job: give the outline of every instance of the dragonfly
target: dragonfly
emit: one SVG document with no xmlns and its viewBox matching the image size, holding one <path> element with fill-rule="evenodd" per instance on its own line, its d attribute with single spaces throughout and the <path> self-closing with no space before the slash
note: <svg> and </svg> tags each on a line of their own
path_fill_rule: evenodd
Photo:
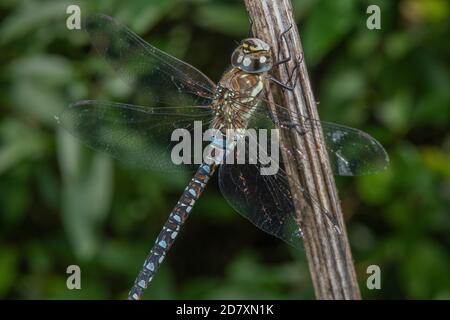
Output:
<svg viewBox="0 0 450 320">
<path fill-rule="evenodd" d="M 275 174 L 263 174 L 264 165 L 260 162 L 238 164 L 224 162 L 224 155 L 238 152 L 232 147 L 237 141 L 229 142 L 224 134 L 213 135 L 209 141 L 202 142 L 202 147 L 210 147 L 211 153 L 199 164 L 194 161 L 182 165 L 172 162 L 172 152 L 178 141 L 173 141 L 172 134 L 177 128 L 192 133 L 195 122 L 203 124 L 202 130 L 213 128 L 222 133 L 229 129 L 246 130 L 250 128 L 259 129 L 295 128 L 304 135 L 312 134 L 313 129 L 320 129 L 323 133 L 333 172 L 338 175 L 352 176 L 375 173 L 387 168 L 389 161 L 387 153 L 379 142 L 363 131 L 330 122 L 324 122 L 288 112 L 286 106 L 274 105 L 281 112 L 275 117 L 270 106 L 275 104 L 264 99 L 264 81 L 271 81 L 288 90 L 292 90 L 297 80 L 293 70 L 289 83 L 283 83 L 270 75 L 271 68 L 291 60 L 290 56 L 284 57 L 275 53 L 267 43 L 257 38 L 248 38 L 241 41 L 231 55 L 231 65 L 216 84 L 196 68 L 158 49 L 112 18 L 104 15 L 96 14 L 86 19 L 85 28 L 95 49 L 138 94 L 146 97 L 150 106 L 143 106 L 104 101 L 88 100 L 73 103 L 57 117 L 60 125 L 93 149 L 106 153 L 128 165 L 169 172 L 191 169 L 196 171 L 161 230 L 140 271 L 128 296 L 132 300 L 139 300 L 152 280 L 213 174 L 218 171 L 220 190 L 230 206 L 262 230 L 296 247 L 301 244 L 302 233 L 299 220 L 295 213 L 291 187 L 302 193 L 308 206 L 318 209 L 336 226 L 332 214 L 300 185 L 290 185 L 281 158 L 279 168 Z"/>
</svg>

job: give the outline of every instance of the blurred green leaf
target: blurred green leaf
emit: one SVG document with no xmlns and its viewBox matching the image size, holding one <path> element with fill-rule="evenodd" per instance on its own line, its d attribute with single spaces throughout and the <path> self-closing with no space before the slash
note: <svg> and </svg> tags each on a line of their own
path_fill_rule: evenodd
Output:
<svg viewBox="0 0 450 320">
<path fill-rule="evenodd" d="M 393 177 L 392 171 L 388 168 L 386 171 L 373 175 L 362 176 L 357 178 L 358 190 L 360 194 L 362 199 L 368 203 L 375 204 L 381 204 L 387 202 L 390 198 L 392 191 L 391 182 Z"/>
<path fill-rule="evenodd" d="M 355 8 L 355 1 L 335 1 L 321 0 L 315 7 L 310 17 L 308 17 L 304 26 L 300 31 L 303 37 L 303 47 L 305 51 L 306 61 L 311 65 L 317 64 L 333 47 L 339 43 L 352 26 L 355 18 L 354 10 Z"/>
<path fill-rule="evenodd" d="M 448 1 L 442 0 L 430 0 L 426 1 L 416 0 L 408 0 L 403 2 L 403 9 L 405 13 L 409 18 L 411 20 L 416 22 L 427 21 L 437 22 L 442 21 L 449 17 L 450 13 L 450 7 Z"/>
<path fill-rule="evenodd" d="M 399 31 L 398 33 L 390 35 L 385 41 L 385 51 L 388 57 L 394 59 L 394 60 L 402 58 L 412 49 L 413 45 L 414 38 L 412 38 L 406 34 Z"/>
<path fill-rule="evenodd" d="M 58 152 L 62 170 L 63 180 L 62 217 L 69 237 L 78 257 L 85 259 L 90 259 L 97 251 L 99 246 L 98 227 L 105 218 L 109 210 L 112 193 L 113 183 L 112 176 L 112 160 L 103 155 L 99 154 L 94 155 L 91 161 L 86 165 L 81 161 L 82 156 L 79 151 L 80 145 L 75 142 L 75 138 L 69 137 L 67 133 L 60 136 Z M 80 168 L 86 169 L 85 171 Z"/>
<path fill-rule="evenodd" d="M 137 0 L 132 2 L 119 2 L 117 19 L 124 21 L 129 22 L 128 26 L 136 32 L 141 33 L 151 29 L 167 14 L 177 5 L 177 1 L 172 0 L 160 1 Z"/>
<path fill-rule="evenodd" d="M 1 247 L 0 254 L 0 297 L 4 297 L 6 292 L 13 286 L 14 282 L 17 271 L 17 266 L 18 260 L 16 251 L 10 248 L 5 247 Z"/>
<path fill-rule="evenodd" d="M 412 101 L 411 93 L 405 90 L 401 90 L 390 100 L 386 101 L 379 112 L 380 116 L 389 129 L 395 132 L 402 132 L 406 131 L 411 123 L 411 111 Z"/>
<path fill-rule="evenodd" d="M 326 101 L 330 104 L 339 104 L 344 103 L 361 96 L 365 93 L 366 88 L 367 84 L 363 74 L 360 70 L 351 68 L 345 65 L 345 70 L 342 70 L 344 68 L 340 68 L 341 70 L 331 70 L 330 75 L 324 85 L 327 89 L 326 94 Z"/>
<path fill-rule="evenodd" d="M 54 55 L 33 55 L 14 60 L 8 67 L 7 72 L 9 72 L 12 79 L 17 82 L 26 81 L 31 81 L 34 83 L 38 83 L 41 85 L 45 84 L 47 86 L 57 86 L 63 84 L 67 84 L 75 76 L 71 65 L 68 60 L 60 56 Z"/>
<path fill-rule="evenodd" d="M 41 2 L 31 1 L 23 1 L 20 5 L 15 8 L 15 12 L 7 17 L 0 26 L 0 44 L 4 45 L 25 36 L 25 35 L 34 31 L 40 26 L 51 23 L 55 20 L 66 16 L 66 7 L 73 3 L 69 1 L 47 1 L 44 6 Z"/>
<path fill-rule="evenodd" d="M 374 52 L 380 44 L 382 40 L 381 34 L 372 31 L 365 28 L 360 28 L 357 32 L 353 39 L 353 41 L 349 43 L 349 51 L 354 55 L 358 57 L 364 57 L 374 53 Z"/>
<path fill-rule="evenodd" d="M 408 293 L 409 297 L 420 298 L 437 298 L 437 296 L 433 295 L 433 292 L 439 292 L 438 288 L 449 288 L 450 284 L 450 277 L 442 277 L 450 268 L 449 261 L 446 256 L 445 250 L 438 245 L 425 241 L 419 241 L 413 249 L 408 253 L 408 259 L 403 260 L 402 269 L 403 271 L 402 276 L 404 279 L 403 283 Z"/>
<path fill-rule="evenodd" d="M 211 2 L 206 5 L 199 6 L 196 12 L 196 17 L 195 21 L 201 26 L 231 36 L 240 38 L 245 36 L 245 32 L 249 29 L 249 20 L 243 7 L 222 3 L 217 3 Z"/>
<path fill-rule="evenodd" d="M 66 105 L 65 101 L 61 94 L 56 90 L 35 82 L 24 80 L 19 82 L 14 83 L 11 93 L 14 107 L 26 115 L 34 117 L 45 124 L 52 125 L 56 123 L 54 117 L 61 111 L 63 106 Z"/>
<path fill-rule="evenodd" d="M 438 174 L 443 176 L 450 181 L 450 155 L 443 152 L 439 149 L 435 147 L 422 147 L 421 150 L 421 154 L 423 158 L 425 165 Z"/>
<path fill-rule="evenodd" d="M 8 119 L 0 123 L 0 138 L 2 142 L 0 145 L 0 174 L 6 171 L 26 159 L 33 159 L 37 158 L 43 154 L 46 147 L 46 142 L 41 132 L 32 127 L 28 127 L 22 123 L 14 119 Z"/>
</svg>

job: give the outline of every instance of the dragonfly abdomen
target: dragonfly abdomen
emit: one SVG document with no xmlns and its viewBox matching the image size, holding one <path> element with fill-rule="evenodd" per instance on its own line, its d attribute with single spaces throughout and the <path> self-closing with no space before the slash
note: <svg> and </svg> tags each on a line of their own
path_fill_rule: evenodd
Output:
<svg viewBox="0 0 450 320">
<path fill-rule="evenodd" d="M 128 300 L 139 300 L 142 296 L 143 292 L 152 280 L 158 269 L 174 242 L 177 236 L 188 217 L 196 201 L 201 195 L 209 180 L 214 173 L 217 166 L 215 163 L 209 164 L 204 163 L 200 166 L 183 193 L 162 229 L 155 242 L 155 244 L 144 263 L 144 266 L 137 278 L 133 287 L 129 293 Z"/>
</svg>

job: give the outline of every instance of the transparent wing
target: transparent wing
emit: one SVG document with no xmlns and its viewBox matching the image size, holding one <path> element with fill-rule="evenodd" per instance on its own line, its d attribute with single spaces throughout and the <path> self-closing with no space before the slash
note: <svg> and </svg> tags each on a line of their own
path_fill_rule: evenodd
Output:
<svg viewBox="0 0 450 320">
<path fill-rule="evenodd" d="M 389 158 L 387 153 L 381 144 L 367 133 L 357 129 L 337 124 L 308 118 L 299 114 L 295 114 L 283 106 L 279 105 L 274 105 L 277 109 L 277 118 L 273 115 L 268 106 L 269 102 L 263 98 L 258 98 L 259 102 L 258 108 L 252 116 L 252 122 L 248 125 L 251 127 L 256 125 L 262 128 L 271 128 L 280 127 L 296 129 L 301 135 L 305 135 L 312 134 L 314 130 L 321 130 L 323 132 L 330 161 L 334 174 L 344 176 L 357 176 L 377 173 L 386 169 L 389 164 Z M 263 127 L 260 123 L 264 123 Z"/>
<path fill-rule="evenodd" d="M 347 176 L 359 176 L 363 175 L 374 174 L 384 170 L 389 166 L 389 158 L 387 153 L 381 144 L 375 139 L 368 134 L 360 130 L 332 123 L 325 122 L 321 122 L 320 125 L 322 127 L 331 164 L 333 171 L 336 175 Z"/>
<path fill-rule="evenodd" d="M 266 141 L 262 141 L 258 129 L 274 129 L 278 127 L 295 128 L 303 135 L 312 134 L 314 130 L 323 130 L 334 172 L 343 175 L 356 175 L 372 173 L 385 168 L 388 163 L 388 157 L 382 146 L 374 139 L 365 133 L 355 129 L 331 123 L 310 119 L 300 115 L 286 116 L 287 109 L 281 106 L 275 106 L 281 110 L 277 119 L 270 112 L 266 101 L 261 100 L 257 110 L 251 115 L 246 132 L 252 131 L 257 135 L 247 134 L 244 146 L 246 164 L 230 164 L 228 160 L 220 167 L 219 175 L 220 187 L 224 196 L 233 208 L 262 230 L 281 239 L 294 246 L 299 246 L 301 235 L 300 224 L 296 216 L 291 192 L 291 188 L 295 188 L 303 196 L 304 210 L 308 208 L 322 213 L 325 219 L 335 230 L 340 231 L 333 214 L 326 208 L 300 184 L 290 185 L 285 171 L 281 154 L 275 154 L 270 139 L 273 134 L 268 133 Z M 251 164 L 252 152 L 251 143 L 258 146 L 257 159 L 256 163 Z M 275 174 L 267 174 L 267 165 L 278 164 L 278 169 Z M 294 154 L 287 152 L 286 157 L 293 157 L 294 163 L 301 165 Z M 238 146 L 234 152 L 238 154 L 243 151 Z M 278 150 L 285 147 L 279 144 Z M 237 161 L 238 155 L 233 160 Z"/>
<path fill-rule="evenodd" d="M 133 88 L 148 95 L 152 102 L 158 101 L 167 105 L 183 106 L 202 105 L 209 105 L 216 85 L 206 76 L 195 68 L 163 52 L 149 44 L 137 35 L 110 17 L 103 15 L 97 14 L 88 17 L 85 23 L 85 28 L 89 34 L 93 45 L 96 49 L 114 68 L 123 79 Z"/>
<path fill-rule="evenodd" d="M 197 125 L 201 125 L 200 130 L 207 130 L 212 117 L 210 109 L 206 107 L 172 107 L 152 108 L 119 103 L 96 101 L 79 101 L 63 111 L 58 120 L 63 127 L 90 147 L 96 150 L 106 153 L 128 165 L 152 170 L 169 171 L 180 171 L 186 168 L 173 161 L 172 152 L 175 145 L 186 138 L 193 148 L 194 141 L 189 138 L 193 135 L 194 121 L 197 121 Z M 186 162 L 192 163 L 192 168 L 197 167 L 193 157 L 193 152 L 187 152 L 189 158 Z M 178 138 L 173 142 L 171 138 L 175 129 L 181 129 Z"/>
<path fill-rule="evenodd" d="M 232 207 L 251 222 L 264 231 L 283 240 L 296 247 L 300 247 L 302 234 L 300 224 L 295 212 L 294 202 L 292 197 L 291 188 L 295 188 L 302 196 L 304 211 L 308 208 L 323 214 L 325 220 L 330 226 L 339 231 L 338 225 L 333 215 L 314 197 L 301 185 L 297 183 L 290 185 L 280 152 L 281 146 L 277 145 L 278 137 L 277 130 L 262 136 L 259 129 L 274 129 L 273 123 L 269 117 L 256 113 L 252 118 L 244 138 L 242 134 L 234 149 L 234 157 L 227 157 L 219 169 L 219 185 L 224 196 Z M 253 151 L 257 145 L 257 154 Z M 244 156 L 238 157 L 243 152 Z"/>
<path fill-rule="evenodd" d="M 260 165 L 244 164 L 221 164 L 219 171 L 219 183 L 222 194 L 231 206 L 238 212 L 262 230 L 274 236 L 279 238 L 296 247 L 300 247 L 301 243 L 301 230 L 295 216 L 294 206 L 289 186 L 285 174 L 284 170 L 279 170 L 276 175 L 262 175 Z"/>
</svg>

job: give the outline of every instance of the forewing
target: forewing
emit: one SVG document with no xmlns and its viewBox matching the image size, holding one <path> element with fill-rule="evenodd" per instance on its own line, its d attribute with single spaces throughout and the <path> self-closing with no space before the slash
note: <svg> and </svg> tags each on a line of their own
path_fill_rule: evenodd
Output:
<svg viewBox="0 0 450 320">
<path fill-rule="evenodd" d="M 188 139 L 192 147 L 193 139 L 194 120 L 198 122 L 199 130 L 206 130 L 212 117 L 210 109 L 206 107 L 172 107 L 152 108 L 119 103 L 96 101 L 80 101 L 67 108 L 58 118 L 59 123 L 67 130 L 93 149 L 106 153 L 130 166 L 162 171 L 179 171 L 184 170 L 182 165 L 174 163 L 173 159 L 172 150 L 181 140 Z M 172 141 L 172 134 L 175 129 L 180 129 L 187 137 L 179 135 L 176 141 Z M 193 152 L 189 152 L 189 161 L 194 168 L 196 164 L 193 157 Z"/>
<path fill-rule="evenodd" d="M 192 66 L 162 51 L 151 45 L 127 28 L 108 16 L 97 14 L 88 17 L 85 23 L 85 28 L 89 34 L 93 45 L 96 49 L 113 67 L 124 80 L 133 88 L 148 95 L 152 101 L 157 101 L 169 105 L 180 106 L 209 105 L 213 96 L 215 85 L 208 77 Z"/>
</svg>

